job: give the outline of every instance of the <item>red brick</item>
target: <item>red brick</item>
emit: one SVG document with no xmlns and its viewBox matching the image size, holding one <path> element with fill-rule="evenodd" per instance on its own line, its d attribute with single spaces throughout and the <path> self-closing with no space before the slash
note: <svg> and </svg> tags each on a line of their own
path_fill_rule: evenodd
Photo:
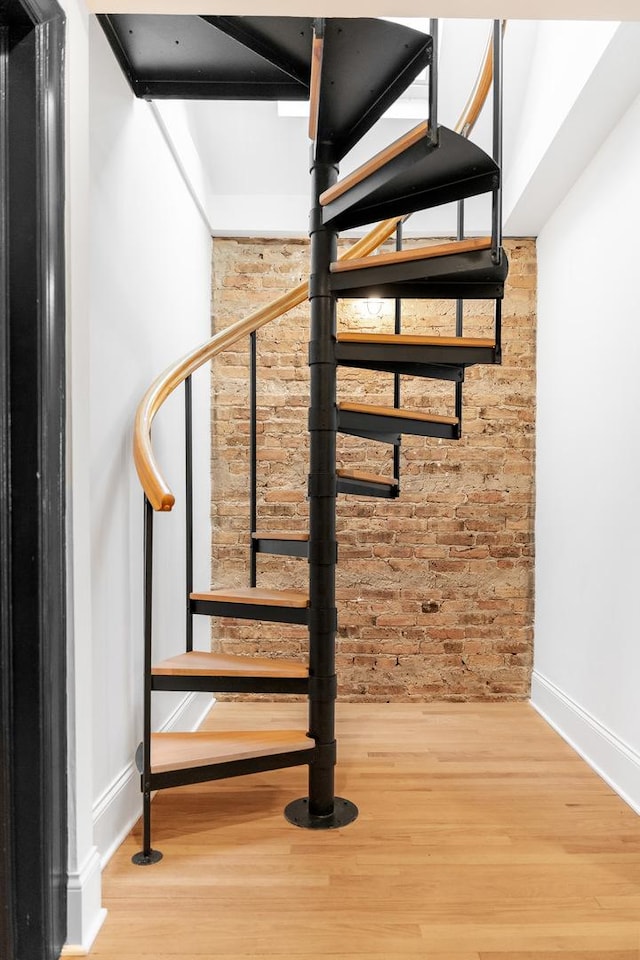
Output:
<svg viewBox="0 0 640 960">
<path fill-rule="evenodd" d="M 392 501 L 339 497 L 337 525 L 340 547 L 337 589 L 340 624 L 337 652 L 341 697 L 366 700 L 511 699 L 528 696 L 531 670 L 533 591 L 532 577 L 535 314 L 535 247 L 531 240 L 506 241 L 512 269 L 504 303 L 504 365 L 472 368 L 464 386 L 464 438 L 455 444 L 425 438 L 404 437 L 402 451 L 402 496 Z M 306 493 L 308 468 L 307 401 L 309 372 L 307 365 L 308 307 L 306 303 L 258 332 L 258 453 L 259 523 L 268 522 L 273 528 L 306 529 L 308 524 Z M 247 583 L 248 474 L 248 342 L 243 340 L 214 361 L 213 497 L 215 582 L 242 585 Z M 307 241 L 218 239 L 214 241 L 213 327 L 219 330 L 298 283 L 309 267 Z M 305 627 L 226 620 L 211 621 L 216 648 L 238 653 L 304 657 L 309 644 Z M 456 327 L 453 301 L 405 301 L 402 328 L 408 332 L 450 335 Z M 391 472 L 391 449 L 356 437 L 338 437 L 340 465 L 382 474 Z M 339 374 L 339 397 L 387 404 L 392 398 L 391 379 L 380 374 L 342 368 Z M 261 555 L 258 559 L 258 583 L 263 586 L 305 587 L 308 567 L 303 561 Z M 403 403 L 416 409 L 448 412 L 451 405 L 451 384 L 404 378 Z M 471 336 L 487 336 L 491 326 L 487 302 L 468 303 L 464 331 Z M 343 329 L 382 329 L 377 319 L 364 325 L 353 302 L 340 303 L 340 324 Z"/>
</svg>

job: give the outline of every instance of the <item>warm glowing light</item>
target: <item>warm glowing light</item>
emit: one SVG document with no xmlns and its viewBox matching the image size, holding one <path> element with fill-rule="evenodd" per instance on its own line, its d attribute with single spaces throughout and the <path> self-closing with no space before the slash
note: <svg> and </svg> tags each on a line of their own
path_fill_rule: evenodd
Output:
<svg viewBox="0 0 640 960">
<path fill-rule="evenodd" d="M 389 317 L 391 307 L 394 301 L 374 296 L 353 301 L 353 316 L 368 327 L 373 324 L 377 326 L 379 323 Z"/>
</svg>

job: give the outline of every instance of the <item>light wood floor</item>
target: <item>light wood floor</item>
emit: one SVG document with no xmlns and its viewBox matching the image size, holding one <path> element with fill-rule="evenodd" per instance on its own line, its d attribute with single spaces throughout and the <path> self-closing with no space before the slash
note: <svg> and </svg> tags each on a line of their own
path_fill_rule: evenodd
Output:
<svg viewBox="0 0 640 960">
<path fill-rule="evenodd" d="M 306 793 L 306 770 L 299 768 L 163 792 L 154 800 L 154 844 L 165 853 L 162 863 L 142 869 L 129 863 L 140 842 L 131 836 L 105 870 L 104 895 L 109 914 L 91 954 L 98 960 L 286 958 L 290 960 L 397 960 L 640 960 L 640 820 L 546 725 L 526 703 L 511 704 L 339 704 L 339 793 L 359 804 L 360 818 L 344 830 L 312 833 L 288 825 L 281 816 L 284 803 Z M 305 725 L 303 704 L 226 703 L 216 706 L 207 724 L 219 728 L 259 726 L 266 713 L 274 727 Z"/>
</svg>

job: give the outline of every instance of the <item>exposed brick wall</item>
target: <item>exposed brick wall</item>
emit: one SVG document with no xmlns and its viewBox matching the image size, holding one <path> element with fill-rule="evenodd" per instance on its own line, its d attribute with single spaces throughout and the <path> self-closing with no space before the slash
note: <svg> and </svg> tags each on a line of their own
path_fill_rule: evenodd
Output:
<svg viewBox="0 0 640 960">
<path fill-rule="evenodd" d="M 402 497 L 392 501 L 338 496 L 339 561 L 337 587 L 339 613 L 338 668 L 342 698 L 372 700 L 445 699 L 449 700 L 522 698 L 528 695 L 532 657 L 533 578 L 533 472 L 535 403 L 535 243 L 530 239 L 506 241 L 511 268 L 503 315 L 503 366 L 469 368 L 464 389 L 463 440 L 455 442 L 407 436 L 402 439 Z M 306 303 L 258 333 L 258 466 L 259 528 L 306 529 L 308 307 Z M 213 375 L 213 552 L 215 585 L 246 586 L 248 581 L 248 346 L 246 342 L 216 359 Z M 213 329 L 219 330 L 292 287 L 308 274 L 308 242 L 220 239 L 214 241 Z M 307 640 L 305 627 L 213 620 L 214 648 L 237 653 L 304 657 Z M 454 334 L 454 303 L 446 301 L 404 301 L 403 332 Z M 339 368 L 339 398 L 391 404 L 393 396 L 391 375 Z M 339 435 L 339 465 L 392 475 L 392 447 Z M 453 415 L 453 384 L 403 377 L 402 406 Z M 258 557 L 258 586 L 307 588 L 307 564 L 302 559 Z M 339 303 L 340 328 L 393 331 L 392 302 L 387 301 L 382 317 L 370 317 L 353 302 Z M 491 304 L 467 302 L 464 333 L 479 336 L 492 333 Z"/>
</svg>

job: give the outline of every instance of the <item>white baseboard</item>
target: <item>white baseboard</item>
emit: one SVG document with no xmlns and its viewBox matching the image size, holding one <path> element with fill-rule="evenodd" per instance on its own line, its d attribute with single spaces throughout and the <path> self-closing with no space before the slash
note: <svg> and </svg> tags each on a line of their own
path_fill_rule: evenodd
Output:
<svg viewBox="0 0 640 960">
<path fill-rule="evenodd" d="M 94 846 L 80 869 L 68 876 L 68 921 L 67 942 L 62 953 L 63 957 L 86 956 L 105 919 L 107 911 L 101 907 L 101 871 L 138 819 L 141 811 L 140 780 L 135 764 L 131 762 L 120 773 L 98 799 L 93 807 Z M 192 693 L 185 697 L 161 728 L 164 733 L 174 730 L 194 730 L 198 728 L 215 701 L 209 693 Z"/>
<path fill-rule="evenodd" d="M 548 679 L 534 670 L 532 681 L 531 705 L 590 766 L 635 812 L 640 814 L 640 755 L 573 700 Z"/>
<path fill-rule="evenodd" d="M 141 815 L 140 775 L 133 760 L 121 772 L 97 800 L 93 807 L 94 841 L 99 850 L 103 868 L 121 844 Z M 215 701 L 209 693 L 190 693 L 179 705 L 161 728 L 161 732 L 170 732 L 174 730 L 194 730 L 198 728 Z"/>
<path fill-rule="evenodd" d="M 79 870 L 69 873 L 67 889 L 67 945 L 63 948 L 62 956 L 83 956 L 88 953 L 105 919 L 107 912 L 101 905 L 101 860 L 97 849 L 94 845 Z"/>
</svg>

